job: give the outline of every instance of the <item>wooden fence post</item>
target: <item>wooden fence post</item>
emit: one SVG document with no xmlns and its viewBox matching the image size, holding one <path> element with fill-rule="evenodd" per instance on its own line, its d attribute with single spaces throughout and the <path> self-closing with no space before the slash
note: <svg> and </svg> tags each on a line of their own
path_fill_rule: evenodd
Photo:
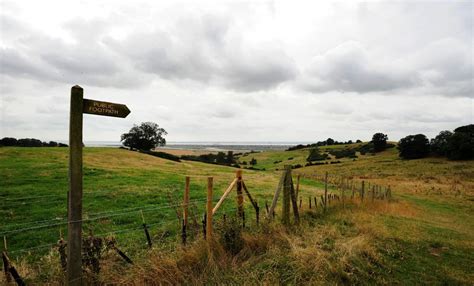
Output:
<svg viewBox="0 0 474 286">
<path fill-rule="evenodd" d="M 287 165 L 285 165 L 284 181 L 283 188 L 282 216 L 281 220 L 284 225 L 288 225 L 290 221 L 290 191 L 290 185 L 289 187 L 290 182 L 289 178 L 291 170 L 291 166 Z"/>
<path fill-rule="evenodd" d="M 10 265 L 7 254 L 6 250 L 2 252 L 2 258 L 4 270 L 5 279 L 7 283 L 11 282 L 11 278 L 9 270 L 10 269 Z"/>
<path fill-rule="evenodd" d="M 212 221 L 213 215 L 212 213 L 213 209 L 212 205 L 213 187 L 213 177 L 208 177 L 207 196 L 207 208 L 206 235 L 206 239 L 211 241 L 212 237 L 212 230 L 213 232 L 212 225 Z"/>
<path fill-rule="evenodd" d="M 361 202 L 363 202 L 364 198 L 365 186 L 365 182 L 363 179 L 361 187 L 360 196 Z"/>
<path fill-rule="evenodd" d="M 373 184 L 372 188 L 371 199 L 372 202 L 374 202 L 375 194 L 376 185 L 375 187 Z"/>
<path fill-rule="evenodd" d="M 300 182 L 300 178 L 301 176 L 299 173 L 297 176 L 296 191 L 296 199 L 298 199 L 299 195 Z"/>
<path fill-rule="evenodd" d="M 142 221 L 142 225 L 144 229 L 145 234 L 147 239 L 147 243 L 149 248 L 152 248 L 152 243 L 150 235 L 148 229 L 148 225 L 147 227 L 144 217 L 142 209 L 140 212 L 141 213 Z"/>
<path fill-rule="evenodd" d="M 242 183 L 242 170 L 237 170 L 236 173 L 236 177 L 237 181 L 236 185 L 237 195 L 237 199 L 238 211 L 239 217 L 243 218 L 244 209 L 243 206 L 243 199 L 244 201 L 243 195 L 242 188 L 243 190 Z"/>
<path fill-rule="evenodd" d="M 272 203 L 268 212 L 268 218 L 269 220 L 273 219 L 275 215 L 274 214 L 276 205 L 278 201 L 279 196 L 285 182 L 285 172 L 284 172 L 281 177 L 273 198 Z"/>
<path fill-rule="evenodd" d="M 325 175 L 325 181 L 324 198 L 324 212 L 328 211 L 327 210 L 327 206 L 328 194 L 327 195 L 328 187 L 328 172 L 326 172 Z"/>
<path fill-rule="evenodd" d="M 185 181 L 185 188 L 183 206 L 183 214 L 184 226 L 187 227 L 188 221 L 188 213 L 189 201 L 190 183 L 190 177 L 188 176 L 186 176 Z"/>
<path fill-rule="evenodd" d="M 289 170 L 288 177 L 288 178 L 290 190 L 290 195 L 292 206 L 294 217 L 294 221 L 297 225 L 299 222 L 299 212 L 297 202 L 296 193 L 295 191 L 291 173 L 291 165 Z"/>
<path fill-rule="evenodd" d="M 186 175 L 185 180 L 185 188 L 183 204 L 183 211 L 182 230 L 182 242 L 184 246 L 186 244 L 187 236 L 188 212 L 189 202 L 190 180 L 190 177 Z"/>
</svg>

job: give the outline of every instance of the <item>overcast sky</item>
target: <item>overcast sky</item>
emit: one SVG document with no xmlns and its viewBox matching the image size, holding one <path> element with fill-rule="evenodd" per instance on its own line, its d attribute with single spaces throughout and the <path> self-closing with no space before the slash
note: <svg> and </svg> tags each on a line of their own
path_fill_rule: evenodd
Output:
<svg viewBox="0 0 474 286">
<path fill-rule="evenodd" d="M 339 140 L 369 140 L 374 132 L 385 132 L 392 141 L 410 134 L 423 133 L 432 138 L 442 130 L 451 130 L 462 125 L 473 123 L 473 62 L 474 50 L 472 1 L 401 1 L 340 2 L 306 1 L 106 1 L 20 1 L 0 0 L 1 35 L 0 64 L 0 136 L 33 137 L 45 140 L 67 140 L 70 88 L 77 83 L 84 88 L 84 97 L 126 104 L 132 112 L 125 120 L 84 114 L 84 140 L 119 140 L 120 136 L 136 123 L 152 120 L 168 131 L 167 141 L 318 141 L 329 137 Z"/>
</svg>

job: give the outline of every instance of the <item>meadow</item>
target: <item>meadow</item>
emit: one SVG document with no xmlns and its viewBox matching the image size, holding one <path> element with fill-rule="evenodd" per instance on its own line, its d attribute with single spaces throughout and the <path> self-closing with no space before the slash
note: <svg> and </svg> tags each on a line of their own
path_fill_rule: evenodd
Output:
<svg viewBox="0 0 474 286">
<path fill-rule="evenodd" d="M 134 260 L 135 266 L 128 266 L 112 255 L 105 257 L 100 279 L 104 283 L 131 284 L 200 284 L 204 283 L 241 284 L 418 284 L 471 284 L 474 279 L 474 206 L 474 161 L 448 161 L 439 157 L 407 161 L 398 159 L 396 148 L 373 155 L 365 155 L 355 159 L 340 159 L 341 163 L 305 167 L 293 170 L 293 177 L 301 175 L 302 220 L 299 226 L 283 227 L 277 222 L 256 224 L 251 204 L 246 200 L 247 225 L 243 232 L 245 247 L 236 255 L 229 255 L 217 244 L 212 247 L 201 239 L 198 229 L 186 249 L 180 245 L 180 221 L 178 217 L 184 189 L 185 176 L 191 176 L 192 218 L 200 224 L 205 206 L 207 176 L 214 176 L 214 203 L 235 177 L 236 168 L 186 161 L 180 163 L 117 148 L 84 148 L 84 232 L 100 236 L 115 236 L 119 247 Z M 0 233 L 6 237 L 9 254 L 19 271 L 28 282 L 59 284 L 63 282 L 57 251 L 54 246 L 59 238 L 66 235 L 66 204 L 68 184 L 68 148 L 0 148 L 0 178 L 1 216 Z M 239 161 L 257 159 L 255 168 L 264 170 L 244 170 L 243 178 L 252 195 L 258 202 L 264 216 L 264 204 L 271 201 L 284 165 L 304 164 L 309 150 L 269 151 L 242 156 Z M 374 203 L 355 200 L 343 208 L 335 203 L 325 214 L 320 208 L 309 209 L 308 198 L 323 194 L 323 183 L 317 178 L 326 172 L 331 176 L 348 178 L 358 187 L 362 181 L 392 188 L 393 200 Z M 225 214 L 229 217 L 235 213 L 235 195 L 231 195 L 216 215 L 217 221 Z M 142 228 L 142 213 L 155 242 L 153 250 L 148 250 Z M 330 186 L 330 192 L 340 194 L 336 187 Z M 328 148 L 346 148 L 341 145 Z"/>
</svg>

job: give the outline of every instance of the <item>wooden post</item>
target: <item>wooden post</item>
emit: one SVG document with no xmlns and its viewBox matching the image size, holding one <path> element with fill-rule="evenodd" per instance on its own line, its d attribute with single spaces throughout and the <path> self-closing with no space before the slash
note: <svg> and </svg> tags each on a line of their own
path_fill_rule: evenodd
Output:
<svg viewBox="0 0 474 286">
<path fill-rule="evenodd" d="M 256 212 L 256 223 L 258 227 L 259 224 L 259 213 L 260 209 L 258 205 L 258 203 L 256 203 L 256 210 L 255 208 Z"/>
<path fill-rule="evenodd" d="M 352 180 L 351 185 L 352 192 L 351 199 L 352 201 L 354 198 L 354 183 Z"/>
<path fill-rule="evenodd" d="M 190 177 L 188 176 L 186 176 L 185 181 L 185 188 L 183 206 L 183 224 L 186 229 L 188 222 L 188 213 L 189 201 L 190 183 Z"/>
<path fill-rule="evenodd" d="M 344 209 L 345 207 L 345 189 L 346 185 L 344 184 L 344 180 L 343 183 L 341 187 L 341 198 L 343 206 Z"/>
<path fill-rule="evenodd" d="M 206 239 L 211 241 L 212 237 L 212 219 L 213 217 L 212 212 L 213 208 L 212 206 L 213 186 L 213 177 L 208 177 L 207 196 L 207 214 L 206 219 L 207 217 L 206 226 Z"/>
<path fill-rule="evenodd" d="M 4 270 L 5 279 L 7 283 L 11 282 L 11 276 L 9 271 L 10 267 L 10 263 L 7 255 L 7 251 L 6 250 L 2 252 L 2 258 Z"/>
<path fill-rule="evenodd" d="M 324 198 L 324 212 L 328 211 L 327 210 L 328 196 L 327 192 L 328 190 L 328 172 L 326 172 L 325 175 L 325 181 Z"/>
<path fill-rule="evenodd" d="M 77 85 L 72 87 L 71 91 L 70 106 L 69 147 L 69 183 L 68 206 L 68 237 L 67 250 L 68 254 L 67 273 L 67 284 L 70 286 L 83 285 L 82 276 L 82 258 L 81 254 L 82 248 L 82 212 L 83 178 L 82 169 L 83 163 L 82 158 L 83 130 L 83 89 Z"/>
<path fill-rule="evenodd" d="M 206 224 L 207 220 L 207 215 L 205 212 L 203 216 L 202 222 L 203 234 L 205 240 L 206 238 L 206 232 L 207 228 Z M 206 206 L 207 208 L 207 205 Z"/>
<path fill-rule="evenodd" d="M 284 179 L 283 192 L 282 219 L 281 217 L 282 222 L 284 225 L 288 225 L 290 221 L 290 188 L 289 183 L 290 185 L 289 175 L 291 171 L 291 166 L 286 165 L 284 168 L 285 168 Z"/>
<path fill-rule="evenodd" d="M 152 242 L 151 237 L 148 230 L 148 225 L 147 227 L 144 217 L 143 212 L 144 211 L 140 210 L 142 221 L 142 225 L 144 229 L 145 235 L 147 239 L 147 243 L 149 248 L 152 248 Z"/>
<path fill-rule="evenodd" d="M 309 198 L 309 209 L 313 208 L 312 207 L 312 204 L 311 195 Z"/>
<path fill-rule="evenodd" d="M 248 190 L 244 180 L 242 178 L 241 183 L 242 181 L 242 186 L 246 194 L 249 199 L 255 210 L 259 209 L 257 202 L 255 201 Z"/>
<path fill-rule="evenodd" d="M 364 199 L 365 185 L 365 181 L 363 179 L 361 187 L 360 195 L 361 203 Z"/>
<path fill-rule="evenodd" d="M 286 175 L 285 171 L 280 178 L 280 180 L 274 195 L 268 214 L 268 219 L 273 219 L 274 217 L 274 213 L 277 202 L 284 183 L 285 181 L 285 173 Z"/>
<path fill-rule="evenodd" d="M 296 191 L 296 198 L 298 199 L 299 194 L 300 180 L 301 175 L 299 173 L 297 176 Z"/>
<path fill-rule="evenodd" d="M 236 185 L 237 193 L 237 197 L 238 213 L 239 217 L 243 218 L 243 211 L 244 213 L 243 204 L 243 199 L 244 201 L 243 195 L 242 188 L 243 190 L 242 183 L 242 170 L 237 170 L 236 173 L 236 177 L 237 181 Z"/>
<path fill-rule="evenodd" d="M 317 199 L 318 198 L 314 197 L 314 205 L 317 210 Z"/>
<path fill-rule="evenodd" d="M 297 202 L 296 194 L 293 183 L 291 172 L 291 166 L 289 171 L 288 178 L 290 190 L 290 196 L 292 204 L 293 211 L 294 217 L 294 221 L 295 223 L 299 223 L 299 212 Z"/>
<path fill-rule="evenodd" d="M 375 188 L 377 187 L 373 186 L 372 186 L 371 201 L 374 202 L 375 192 Z"/>
</svg>

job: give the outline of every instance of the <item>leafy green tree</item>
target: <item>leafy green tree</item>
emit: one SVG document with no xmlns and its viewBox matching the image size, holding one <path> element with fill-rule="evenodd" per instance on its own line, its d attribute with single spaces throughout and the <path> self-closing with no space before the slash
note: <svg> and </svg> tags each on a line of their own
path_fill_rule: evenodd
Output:
<svg viewBox="0 0 474 286">
<path fill-rule="evenodd" d="M 135 125 L 131 128 L 129 132 L 121 135 L 121 141 L 123 141 L 123 145 L 134 149 L 148 151 L 159 146 L 163 146 L 167 143 L 164 137 L 167 133 L 164 128 L 160 128 L 158 124 L 151 122 L 143 122 L 139 126 Z"/>
<path fill-rule="evenodd" d="M 386 134 L 380 133 L 375 133 L 372 138 L 373 148 L 374 146 L 374 152 L 378 152 L 382 151 L 386 149 L 387 145 L 388 136 Z"/>
<path fill-rule="evenodd" d="M 5 137 L 0 140 L 0 146 L 17 146 L 18 144 L 18 140 L 15 138 L 9 137 Z"/>
<path fill-rule="evenodd" d="M 447 148 L 447 155 L 449 159 L 456 160 L 467 160 L 474 159 L 474 123 L 469 125 L 463 126 L 455 129 L 453 134 L 448 141 Z"/>
<path fill-rule="evenodd" d="M 334 139 L 330 138 L 329 137 L 326 141 L 326 145 L 334 145 L 335 142 Z"/>
<path fill-rule="evenodd" d="M 399 154 L 400 157 L 406 159 L 414 159 L 423 158 L 429 155 L 430 149 L 429 141 L 425 135 L 421 134 L 411 135 L 405 137 L 400 140 L 398 144 Z"/>
<path fill-rule="evenodd" d="M 319 148 L 315 147 L 316 148 L 312 148 L 309 150 L 309 154 L 306 160 L 308 162 L 317 161 L 321 161 L 327 159 L 327 154 L 321 154 Z"/>
<path fill-rule="evenodd" d="M 249 164 L 253 166 L 257 164 L 257 160 L 256 159 L 252 157 L 252 158 L 249 163 Z"/>
<path fill-rule="evenodd" d="M 446 156 L 448 153 L 448 146 L 453 134 L 451 131 L 441 131 L 435 138 L 431 139 L 430 145 L 431 147 L 431 152 L 437 155 L 442 156 Z"/>
</svg>

